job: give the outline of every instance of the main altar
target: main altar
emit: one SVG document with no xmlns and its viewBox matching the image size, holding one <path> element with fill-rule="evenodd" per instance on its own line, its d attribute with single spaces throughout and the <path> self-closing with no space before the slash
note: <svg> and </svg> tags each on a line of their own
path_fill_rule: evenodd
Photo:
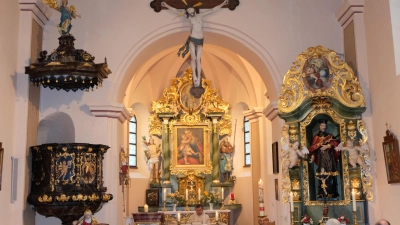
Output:
<svg viewBox="0 0 400 225">
<path fill-rule="evenodd" d="M 286 121 L 281 131 L 282 183 L 282 202 L 290 202 L 291 224 L 310 224 L 313 220 L 315 224 L 324 224 L 330 218 L 336 218 L 344 224 L 367 224 L 368 218 L 367 201 L 373 200 L 370 151 L 367 130 L 362 115 L 366 108 L 362 91 L 359 81 L 351 68 L 337 56 L 335 52 L 320 46 L 309 48 L 298 56 L 292 67 L 285 75 L 279 97 L 278 109 L 280 117 Z"/>
<path fill-rule="evenodd" d="M 229 104 L 220 98 L 218 90 L 213 88 L 210 80 L 202 78 L 201 86 L 205 91 L 200 97 L 193 92 L 192 70 L 188 68 L 181 77 L 172 79 L 170 86 L 164 90 L 160 99 L 152 102 L 151 114 L 149 118 L 150 125 L 149 130 L 149 141 L 143 136 L 143 141 L 147 147 L 146 151 L 147 161 L 150 171 L 150 189 L 146 189 L 146 206 L 137 208 L 139 212 L 158 212 L 165 213 L 166 220 L 173 220 L 177 212 L 182 213 L 182 220 L 192 213 L 196 205 L 202 205 L 205 210 L 212 210 L 207 212 L 212 220 L 215 210 L 221 210 L 221 219 L 224 218 L 225 224 L 229 224 L 229 216 L 232 211 L 241 208 L 241 204 L 235 204 L 234 196 L 231 192 L 235 182 L 235 177 L 231 175 L 233 168 L 233 158 L 234 148 L 228 139 L 232 132 L 231 116 L 229 112 Z"/>
</svg>

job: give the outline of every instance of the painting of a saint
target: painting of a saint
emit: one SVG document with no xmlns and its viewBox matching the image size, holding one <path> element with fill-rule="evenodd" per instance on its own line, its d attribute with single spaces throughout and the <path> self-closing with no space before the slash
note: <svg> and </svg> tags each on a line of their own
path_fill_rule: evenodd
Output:
<svg viewBox="0 0 400 225">
<path fill-rule="evenodd" d="M 67 181 L 71 178 L 72 174 L 71 174 L 74 168 L 73 159 L 70 155 L 66 155 L 68 156 L 62 156 L 58 159 L 57 163 L 58 171 L 57 175 L 58 174 L 57 178 L 61 181 Z"/>
<path fill-rule="evenodd" d="M 385 145 L 385 157 L 388 174 L 388 180 L 391 181 L 396 181 L 400 180 L 400 175 L 398 161 L 396 160 L 398 157 L 397 153 L 395 152 L 393 147 L 393 143 L 392 143 Z"/>
<path fill-rule="evenodd" d="M 201 98 L 195 98 L 190 92 L 190 90 L 192 86 L 192 84 L 188 83 L 190 84 L 185 85 L 182 89 L 180 98 L 181 104 L 184 109 L 195 109 L 199 107 L 201 103 Z"/>
<path fill-rule="evenodd" d="M 330 86 L 332 77 L 333 77 L 332 74 L 329 74 L 329 69 L 327 65 L 328 65 L 325 58 L 321 57 L 322 58 L 313 58 L 306 61 L 304 68 L 305 78 L 304 82 L 308 88 L 312 91 L 314 91 L 318 89 L 324 90 Z"/>
<path fill-rule="evenodd" d="M 81 173 L 82 173 L 81 176 L 84 182 L 87 183 L 92 183 L 96 176 L 95 158 L 93 156 L 93 161 L 90 154 L 89 154 L 84 157 L 82 156 L 81 162 L 82 160 Z"/>
<path fill-rule="evenodd" d="M 177 154 L 177 165 L 204 165 L 204 152 L 203 139 L 204 141 L 203 132 L 203 128 L 178 128 L 177 137 L 177 142 L 178 140 L 177 147 L 178 145 Z"/>
</svg>

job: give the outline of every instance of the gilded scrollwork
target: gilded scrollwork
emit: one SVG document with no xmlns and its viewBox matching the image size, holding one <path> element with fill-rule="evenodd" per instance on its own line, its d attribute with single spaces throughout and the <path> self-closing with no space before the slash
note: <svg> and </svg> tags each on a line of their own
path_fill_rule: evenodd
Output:
<svg viewBox="0 0 400 225">
<path fill-rule="evenodd" d="M 59 195 L 61 196 L 56 196 L 56 200 L 60 202 L 64 202 L 69 201 L 70 198 L 71 197 L 64 194 Z"/>
<path fill-rule="evenodd" d="M 73 201 L 86 201 L 88 198 L 88 196 L 81 194 L 77 194 L 79 195 L 73 195 L 72 198 Z"/>
<path fill-rule="evenodd" d="M 331 97 L 337 99 L 339 102 L 348 107 L 356 107 L 365 106 L 364 98 L 360 84 L 350 67 L 337 56 L 335 52 L 320 46 L 311 47 L 297 56 L 296 61 L 290 70 L 285 75 L 279 95 L 278 109 L 280 113 L 288 113 L 293 111 L 299 107 L 306 99 L 317 97 Z M 314 75 L 316 71 L 312 70 L 319 66 L 318 75 Z M 323 75 L 327 76 L 324 81 L 319 77 Z M 316 64 L 319 64 L 323 63 L 328 64 L 324 67 Z M 308 64 L 312 64 L 312 66 L 306 67 Z M 309 68 L 312 71 L 304 70 Z"/>
<path fill-rule="evenodd" d="M 371 167 L 371 163 L 369 147 L 368 140 L 368 135 L 364 122 L 365 121 L 359 120 L 357 122 L 357 128 L 360 133 L 361 133 L 362 137 L 361 143 L 368 147 L 368 152 L 363 154 L 364 161 L 366 165 L 366 169 L 362 169 L 362 175 L 363 193 L 365 194 L 366 198 L 369 202 L 373 200 L 373 194 L 372 185 L 373 181 L 372 180 Z"/>
<path fill-rule="evenodd" d="M 231 134 L 231 118 L 228 114 L 229 110 L 229 104 L 221 99 L 217 89 L 211 88 L 211 81 L 206 79 L 202 79 L 202 86 L 205 90 L 204 94 L 198 99 L 194 98 L 190 93 L 190 88 L 192 84 L 192 69 L 186 69 L 182 77 L 172 79 L 170 87 L 165 89 L 160 99 L 152 102 L 151 113 L 149 119 L 150 127 L 149 131 L 150 135 L 162 136 L 162 123 L 158 116 L 160 114 L 170 114 L 174 116 L 172 120 L 190 126 L 200 123 L 204 123 L 209 115 L 213 113 L 222 113 L 222 117 L 219 122 L 220 128 L 220 135 Z"/>
<path fill-rule="evenodd" d="M 282 202 L 285 203 L 289 201 L 289 194 L 291 190 L 291 183 L 289 173 L 289 171 L 286 172 L 288 173 L 282 173 Z M 288 144 L 289 136 L 289 125 L 286 125 L 282 127 L 281 132 L 281 146 L 284 146 Z M 281 164 L 282 172 L 283 170 L 283 161 L 284 161 L 283 159 Z M 282 148 L 281 151 L 281 155 L 282 155 L 284 150 Z"/>
<path fill-rule="evenodd" d="M 42 196 L 38 197 L 38 201 L 42 203 L 45 202 L 52 202 L 52 196 L 49 196 L 45 194 Z"/>
</svg>

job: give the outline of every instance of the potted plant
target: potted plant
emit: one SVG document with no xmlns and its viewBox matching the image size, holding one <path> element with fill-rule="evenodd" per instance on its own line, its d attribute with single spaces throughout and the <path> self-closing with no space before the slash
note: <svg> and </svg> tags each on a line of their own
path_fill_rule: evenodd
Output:
<svg viewBox="0 0 400 225">
<path fill-rule="evenodd" d="M 220 199 L 219 193 L 210 192 L 210 193 L 206 191 L 204 191 L 204 197 L 206 202 L 209 203 L 210 209 L 211 210 L 213 210 L 214 203 L 215 204 L 219 203 L 219 197 Z"/>
<path fill-rule="evenodd" d="M 176 206 L 184 205 L 185 199 L 184 201 L 184 196 L 182 195 L 177 191 L 173 192 L 175 193 L 168 193 L 167 195 L 167 199 L 169 199 L 173 205 L 173 211 L 176 211 Z"/>
</svg>

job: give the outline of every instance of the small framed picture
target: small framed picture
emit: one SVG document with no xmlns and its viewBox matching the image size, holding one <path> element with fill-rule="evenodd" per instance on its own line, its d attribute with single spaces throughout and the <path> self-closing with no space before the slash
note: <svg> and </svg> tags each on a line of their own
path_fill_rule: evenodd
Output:
<svg viewBox="0 0 400 225">
<path fill-rule="evenodd" d="M 279 172 L 279 155 L 278 146 L 278 142 L 274 142 L 272 145 L 272 149 L 273 165 L 273 174 L 278 174 Z"/>
</svg>

